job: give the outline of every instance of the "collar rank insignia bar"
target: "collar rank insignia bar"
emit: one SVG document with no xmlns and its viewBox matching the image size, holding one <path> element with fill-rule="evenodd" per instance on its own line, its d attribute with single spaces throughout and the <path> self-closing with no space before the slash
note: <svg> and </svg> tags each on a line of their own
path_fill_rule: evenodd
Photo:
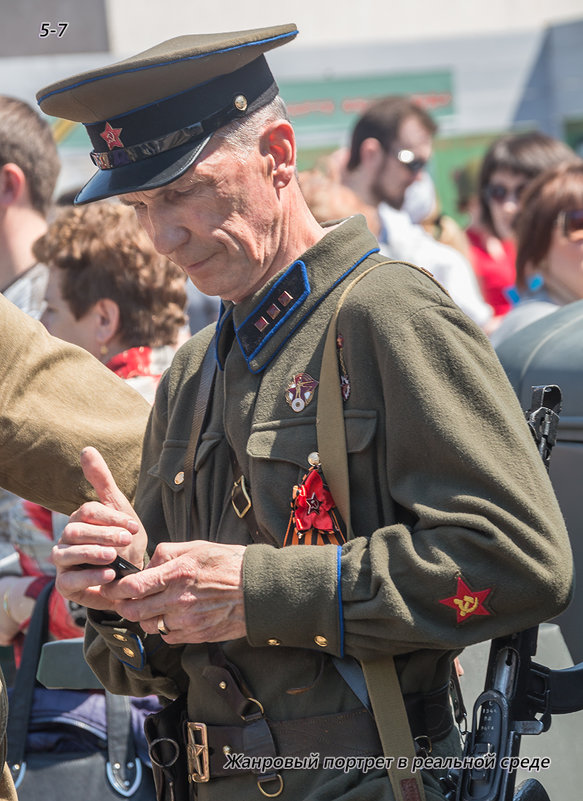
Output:
<svg viewBox="0 0 583 801">
<path fill-rule="evenodd" d="M 285 391 L 285 397 L 286 401 L 293 411 L 298 413 L 303 411 L 312 400 L 319 382 L 306 373 L 300 373 L 295 376 Z"/>
<path fill-rule="evenodd" d="M 457 623 L 463 623 L 474 615 L 478 615 L 487 616 L 492 614 L 483 604 L 493 589 L 489 588 L 483 590 L 477 591 L 472 590 L 460 575 L 457 580 L 457 590 L 455 595 L 445 599 L 442 599 L 438 602 L 450 607 L 456 611 Z"/>
</svg>

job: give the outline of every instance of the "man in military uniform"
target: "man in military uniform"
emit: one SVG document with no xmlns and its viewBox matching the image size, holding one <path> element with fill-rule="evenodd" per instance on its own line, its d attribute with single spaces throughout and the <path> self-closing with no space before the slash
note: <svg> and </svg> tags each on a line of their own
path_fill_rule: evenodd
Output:
<svg viewBox="0 0 583 801">
<path fill-rule="evenodd" d="M 179 264 L 203 292 L 223 297 L 217 331 L 207 328 L 182 347 L 162 381 L 147 431 L 134 513 L 95 449 L 83 451 L 82 467 L 103 503 L 87 503 L 74 514 L 54 554 L 60 592 L 89 608 L 86 656 L 105 685 L 117 692 L 183 698 L 190 757 L 188 771 L 199 799 L 250 799 L 265 796 L 298 799 L 393 799 L 384 768 L 338 770 L 339 760 L 382 753 L 372 717 L 357 696 L 357 683 L 344 678 L 346 664 L 394 655 L 412 734 L 436 755 L 459 753 L 447 695 L 452 659 L 465 645 L 530 626 L 561 611 L 570 599 L 572 568 L 568 539 L 554 495 L 517 401 L 485 337 L 428 274 L 407 264 L 383 263 L 351 289 L 339 314 L 337 342 L 349 467 L 353 538 L 346 542 L 317 465 L 316 404 L 321 389 L 324 336 L 341 294 L 352 278 L 384 260 L 361 216 L 321 228 L 306 207 L 295 175 L 295 138 L 263 53 L 296 37 L 294 25 L 229 34 L 182 37 L 110 67 L 54 84 L 38 93 L 45 112 L 83 122 L 89 131 L 98 172 L 77 196 L 80 203 L 116 195 L 132 207 L 157 248 Z M 109 565 L 117 555 L 145 569 L 117 580 Z M 261 758 L 289 758 L 298 770 L 261 770 Z M 423 772 L 427 799 L 441 798 L 438 776 Z M 208 363 L 217 367 L 207 404 Z M 256 757 L 250 764 L 232 756 Z"/>
</svg>

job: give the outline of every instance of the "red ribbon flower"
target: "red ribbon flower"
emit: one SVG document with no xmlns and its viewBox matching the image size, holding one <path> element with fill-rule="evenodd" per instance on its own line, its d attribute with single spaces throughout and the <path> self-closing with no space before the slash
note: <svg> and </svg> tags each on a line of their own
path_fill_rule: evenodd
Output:
<svg viewBox="0 0 583 801">
<path fill-rule="evenodd" d="M 324 531 L 334 531 L 334 523 L 328 511 L 335 505 L 331 494 L 325 487 L 320 472 L 314 469 L 309 471 L 304 481 L 298 488 L 295 500 L 294 521 L 297 530 L 303 532 L 313 528 Z"/>
</svg>

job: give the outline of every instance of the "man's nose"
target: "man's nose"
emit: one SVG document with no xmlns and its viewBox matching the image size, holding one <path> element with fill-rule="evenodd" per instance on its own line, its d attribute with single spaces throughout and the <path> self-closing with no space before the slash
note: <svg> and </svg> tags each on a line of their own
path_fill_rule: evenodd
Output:
<svg viewBox="0 0 583 801">
<path fill-rule="evenodd" d="M 157 252 L 164 256 L 169 257 L 188 241 L 189 235 L 188 230 L 170 216 L 153 211 L 150 211 L 148 218 L 148 233 L 153 245 Z"/>
</svg>

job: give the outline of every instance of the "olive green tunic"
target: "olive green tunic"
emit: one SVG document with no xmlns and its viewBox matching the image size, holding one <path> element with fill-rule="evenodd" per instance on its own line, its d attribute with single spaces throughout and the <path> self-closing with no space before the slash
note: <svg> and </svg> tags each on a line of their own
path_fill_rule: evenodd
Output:
<svg viewBox="0 0 583 801">
<path fill-rule="evenodd" d="M 213 333 L 207 329 L 182 348 L 162 382 L 147 433 L 136 505 L 154 548 L 159 541 L 199 538 L 248 545 L 244 562 L 244 590 L 248 637 L 223 644 L 226 655 L 238 666 L 271 719 L 286 720 L 353 709 L 360 704 L 335 669 L 328 655 L 364 657 L 395 654 L 404 692 L 428 691 L 447 683 L 452 655 L 468 644 L 528 627 L 561 611 L 569 600 L 573 572 L 568 538 L 553 492 L 517 401 L 486 338 L 429 276 L 409 265 L 395 263 L 379 267 L 357 285 L 346 300 L 338 324 L 351 391 L 344 405 L 355 539 L 345 545 L 281 547 L 288 522 L 292 488 L 308 468 L 307 455 L 316 449 L 315 400 L 296 413 L 285 400 L 292 378 L 305 372 L 318 381 L 326 327 L 347 279 L 381 259 L 361 217 L 353 218 L 336 227 L 253 297 L 226 309 L 220 321 L 217 348 L 220 366 L 209 417 L 195 461 L 196 480 L 193 531 L 185 531 L 185 500 L 181 478 L 202 358 Z M 154 692 L 173 698 L 187 689 L 189 719 L 236 726 L 239 721 L 202 672 L 209 661 L 205 645 L 166 646 L 158 635 L 145 637 L 137 625 L 93 614 L 87 637 L 87 657 L 107 687 L 137 695 Z M 321 771 L 285 771 L 283 799 L 392 799 L 387 774 Z M 269 544 L 251 544 L 246 525 L 235 516 L 229 500 L 231 477 L 227 439 L 250 485 L 257 522 Z M 199 799 L 260 798 L 253 776 L 215 780 L 199 787 Z M 454 735 L 434 748 L 434 753 L 456 750 Z M 469 602 L 460 591 L 459 577 L 471 590 Z"/>
</svg>

